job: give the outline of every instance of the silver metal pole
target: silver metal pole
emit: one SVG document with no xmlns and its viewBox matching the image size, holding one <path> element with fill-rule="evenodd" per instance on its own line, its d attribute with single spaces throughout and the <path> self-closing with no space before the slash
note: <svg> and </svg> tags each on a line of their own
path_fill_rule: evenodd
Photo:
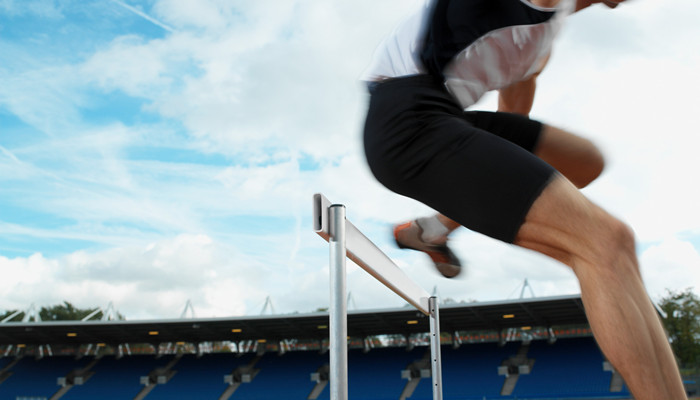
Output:
<svg viewBox="0 0 700 400">
<path fill-rule="evenodd" d="M 440 342 L 440 334 L 439 313 L 437 297 L 433 296 L 429 298 L 430 322 L 430 331 L 431 363 L 433 390 L 433 400 L 443 400 L 442 391 L 441 357 Z"/>
<path fill-rule="evenodd" d="M 322 194 L 315 194 L 314 199 L 314 229 L 319 235 L 330 243 L 330 282 L 331 302 L 329 310 L 330 358 L 330 400 L 348 400 L 348 379 L 346 271 L 346 257 L 350 258 L 366 271 L 430 318 L 431 367 L 432 371 L 433 395 L 434 400 L 443 400 L 440 346 L 440 328 L 437 298 L 428 294 L 424 289 L 409 279 L 401 269 L 345 218 L 345 207 L 341 205 L 332 205 Z"/>
<path fill-rule="evenodd" d="M 330 400 L 348 400 L 348 382 L 347 327 L 346 278 L 345 207 L 341 205 L 330 205 L 329 210 L 330 224 L 329 228 L 330 234 L 330 305 L 329 309 L 330 357 Z"/>
</svg>

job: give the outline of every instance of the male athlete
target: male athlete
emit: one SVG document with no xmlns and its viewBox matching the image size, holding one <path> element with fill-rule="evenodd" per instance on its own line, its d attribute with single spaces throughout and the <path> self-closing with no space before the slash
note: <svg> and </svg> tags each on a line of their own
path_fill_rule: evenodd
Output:
<svg viewBox="0 0 700 400">
<path fill-rule="evenodd" d="M 394 231 L 398 246 L 427 252 L 445 277 L 457 275 L 460 265 L 446 244 L 448 234 L 460 225 L 502 241 L 537 251 L 570 266 L 580 282 L 582 297 L 595 338 L 605 355 L 622 375 L 636 399 L 664 400 L 687 399 L 677 366 L 658 316 L 644 288 L 636 259 L 634 237 L 630 228 L 584 197 L 578 189 L 593 181 L 603 169 L 603 159 L 597 148 L 587 140 L 527 118 L 534 98 L 536 78 L 549 57 L 553 40 L 567 15 L 601 1 L 611 8 L 624 0 L 429 0 L 402 24 L 381 44 L 364 76 L 371 94 L 364 135 L 366 159 L 375 177 L 391 191 L 419 200 L 441 214 L 399 225 Z M 499 112 L 493 113 L 463 111 L 491 90 L 499 90 Z"/>
</svg>

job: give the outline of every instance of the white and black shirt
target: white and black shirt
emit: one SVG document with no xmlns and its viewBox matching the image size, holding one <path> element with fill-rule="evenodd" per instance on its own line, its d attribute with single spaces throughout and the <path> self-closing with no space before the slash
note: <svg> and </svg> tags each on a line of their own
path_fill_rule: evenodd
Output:
<svg viewBox="0 0 700 400">
<path fill-rule="evenodd" d="M 575 0 L 561 0 L 555 9 L 538 7 L 526 0 L 427 0 L 410 17 L 402 22 L 393 33 L 382 42 L 375 53 L 371 64 L 361 78 L 366 81 L 381 81 L 385 79 L 422 74 L 428 74 L 443 78 L 447 87 L 464 108 L 471 106 L 489 90 L 496 90 L 525 79 L 540 70 L 550 52 L 554 38 L 563 24 L 563 19 L 575 10 Z"/>
</svg>

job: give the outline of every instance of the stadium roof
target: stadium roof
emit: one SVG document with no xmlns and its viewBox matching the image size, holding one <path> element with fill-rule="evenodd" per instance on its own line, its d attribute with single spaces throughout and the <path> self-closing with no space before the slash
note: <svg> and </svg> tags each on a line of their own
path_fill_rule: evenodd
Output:
<svg viewBox="0 0 700 400">
<path fill-rule="evenodd" d="M 319 313 L 196 319 L 117 321 L 98 321 L 14 322 L 0 323 L 0 345 L 84 344 L 99 343 L 114 345 L 125 343 L 152 343 L 181 342 L 196 343 L 214 341 L 266 340 L 271 341 L 286 339 L 324 339 L 328 337 L 328 312 Z M 514 327 L 545 327 L 588 324 L 580 295 L 555 297 L 440 305 L 439 314 L 442 332 L 469 331 L 500 331 Z M 352 337 L 362 337 L 387 334 L 407 334 L 429 332 L 428 317 L 413 308 L 348 311 L 348 335 Z"/>
</svg>

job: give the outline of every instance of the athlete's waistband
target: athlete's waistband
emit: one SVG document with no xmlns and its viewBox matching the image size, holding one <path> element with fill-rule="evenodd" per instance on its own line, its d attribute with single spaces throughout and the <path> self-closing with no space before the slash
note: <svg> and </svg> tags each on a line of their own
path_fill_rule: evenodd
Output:
<svg viewBox="0 0 700 400">
<path fill-rule="evenodd" d="M 369 94 L 373 94 L 381 87 L 397 86 L 408 85 L 424 85 L 435 86 L 439 88 L 445 88 L 444 83 L 444 79 L 441 77 L 437 77 L 433 75 L 425 74 L 419 74 L 415 75 L 409 75 L 398 77 L 385 79 L 378 81 L 365 81 Z"/>
</svg>

